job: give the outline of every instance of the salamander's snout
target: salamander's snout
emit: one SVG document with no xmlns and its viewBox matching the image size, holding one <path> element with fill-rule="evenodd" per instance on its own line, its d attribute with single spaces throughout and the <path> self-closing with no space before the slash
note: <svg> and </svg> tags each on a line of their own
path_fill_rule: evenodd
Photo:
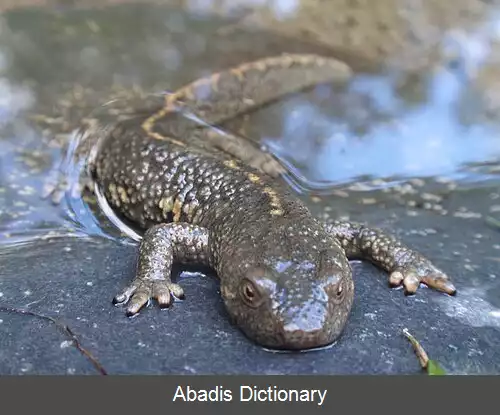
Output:
<svg viewBox="0 0 500 415">
<path fill-rule="evenodd" d="M 280 333 L 281 337 L 279 348 L 293 350 L 301 350 L 322 347 L 334 342 L 341 334 L 349 316 L 352 303 L 352 295 L 353 291 L 352 280 L 339 277 L 332 277 L 323 281 L 309 281 L 309 288 L 301 287 L 295 289 L 289 289 L 287 297 L 283 302 L 278 312 L 279 318 L 282 322 Z"/>
<path fill-rule="evenodd" d="M 328 304 L 315 302 L 311 302 L 310 304 L 304 305 L 298 309 L 292 309 L 284 316 L 282 326 L 280 332 L 280 338 L 278 348 L 292 350 L 301 350 L 321 347 L 330 344 L 337 338 L 340 333 L 341 328 L 338 330 L 332 329 L 331 325 L 333 316 L 331 316 Z"/>
</svg>

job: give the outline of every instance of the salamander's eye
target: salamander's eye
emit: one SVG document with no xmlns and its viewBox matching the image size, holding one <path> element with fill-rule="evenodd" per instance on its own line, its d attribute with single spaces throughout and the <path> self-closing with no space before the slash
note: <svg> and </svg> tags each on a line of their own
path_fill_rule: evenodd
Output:
<svg viewBox="0 0 500 415">
<path fill-rule="evenodd" d="M 337 298 L 342 299 L 344 295 L 344 291 L 342 282 L 340 283 L 339 283 L 337 287 L 336 294 Z"/>
<path fill-rule="evenodd" d="M 336 287 L 335 288 L 335 296 L 334 301 L 337 303 L 341 303 L 343 302 L 346 295 L 346 288 L 345 279 L 342 278 L 338 283 Z"/>
<path fill-rule="evenodd" d="M 254 308 L 259 306 L 261 304 L 264 297 L 262 292 L 259 286 L 255 282 L 250 280 L 248 277 L 242 280 L 240 287 L 240 295 L 244 302 L 249 306 Z"/>
<path fill-rule="evenodd" d="M 346 292 L 345 281 L 342 277 L 340 280 L 336 279 L 336 281 L 331 283 L 326 286 L 326 290 L 330 298 L 336 303 L 341 303 L 344 299 Z"/>
</svg>

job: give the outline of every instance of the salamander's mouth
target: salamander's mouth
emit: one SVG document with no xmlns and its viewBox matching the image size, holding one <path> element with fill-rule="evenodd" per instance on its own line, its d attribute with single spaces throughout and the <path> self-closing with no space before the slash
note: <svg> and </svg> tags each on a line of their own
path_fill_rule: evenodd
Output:
<svg viewBox="0 0 500 415">
<path fill-rule="evenodd" d="M 335 346 L 336 342 L 336 339 L 332 342 L 321 346 L 317 346 L 309 348 L 277 348 L 267 347 L 263 346 L 263 349 L 268 352 L 273 353 L 303 353 L 320 351 L 327 350 Z"/>
<path fill-rule="evenodd" d="M 284 334 L 283 332 L 277 333 L 271 337 L 267 337 L 264 339 L 254 338 L 252 339 L 262 346 L 266 351 L 278 353 L 308 352 L 328 349 L 334 346 L 339 336 L 339 334 L 330 333 L 318 330 L 317 332 L 306 332 L 298 330 Z"/>
</svg>

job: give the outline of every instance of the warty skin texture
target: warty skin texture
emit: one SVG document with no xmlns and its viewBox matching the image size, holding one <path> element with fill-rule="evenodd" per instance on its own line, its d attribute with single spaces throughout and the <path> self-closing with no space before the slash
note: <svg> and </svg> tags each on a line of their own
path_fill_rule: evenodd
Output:
<svg viewBox="0 0 500 415">
<path fill-rule="evenodd" d="M 179 108 L 187 108 L 208 122 L 216 124 L 294 91 L 326 81 L 342 83 L 349 79 L 349 69 L 336 61 L 308 55 L 285 55 L 243 65 L 195 82 L 166 97 L 157 108 L 115 123 L 86 130 L 85 139 L 97 145 L 89 161 L 90 171 L 110 206 L 145 230 L 141 244 L 136 278 L 113 300 L 118 304 L 127 304 L 127 315 L 134 315 L 153 298 L 162 307 L 169 307 L 173 296 L 184 297 L 182 288 L 171 281 L 172 261 L 208 265 L 215 270 L 220 280 L 221 293 L 230 317 L 249 338 L 266 347 L 291 350 L 315 348 L 329 344 L 337 339 L 345 326 L 353 303 L 354 285 L 348 257 L 367 259 L 388 272 L 393 285 L 403 284 L 407 292 L 414 293 L 420 282 L 453 295 L 456 291 L 446 276 L 425 258 L 383 232 L 355 224 L 338 222 L 328 226 L 320 223 L 309 211 L 276 177 L 281 172 L 279 163 L 240 137 L 216 132 L 209 128 L 201 128 L 181 115 Z M 239 152 L 242 147 L 250 151 Z"/>
</svg>

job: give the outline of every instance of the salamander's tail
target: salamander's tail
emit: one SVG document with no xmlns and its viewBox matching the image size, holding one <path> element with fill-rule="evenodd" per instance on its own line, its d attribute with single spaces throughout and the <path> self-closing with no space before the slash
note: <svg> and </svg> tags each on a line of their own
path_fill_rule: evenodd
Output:
<svg viewBox="0 0 500 415">
<path fill-rule="evenodd" d="M 166 96 L 166 107 L 175 107 L 181 105 L 209 124 L 219 124 L 232 118 L 274 101 L 286 95 L 297 92 L 321 83 L 330 83 L 344 84 L 351 78 L 352 72 L 348 65 L 335 59 L 305 54 L 286 54 L 278 56 L 252 61 L 233 68 L 216 73 L 208 77 L 201 78 L 179 89 L 172 94 Z"/>
</svg>

